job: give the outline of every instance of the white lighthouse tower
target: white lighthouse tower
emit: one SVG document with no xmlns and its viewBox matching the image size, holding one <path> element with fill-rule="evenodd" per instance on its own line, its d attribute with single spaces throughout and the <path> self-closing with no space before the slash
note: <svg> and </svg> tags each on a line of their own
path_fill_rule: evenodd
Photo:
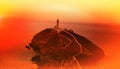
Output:
<svg viewBox="0 0 120 69">
<path fill-rule="evenodd" d="M 57 21 L 56 28 L 59 29 L 59 19 L 57 19 Z"/>
<path fill-rule="evenodd" d="M 57 19 L 55 28 L 58 32 L 59 33 L 60 32 L 59 23 L 59 19 Z"/>
</svg>

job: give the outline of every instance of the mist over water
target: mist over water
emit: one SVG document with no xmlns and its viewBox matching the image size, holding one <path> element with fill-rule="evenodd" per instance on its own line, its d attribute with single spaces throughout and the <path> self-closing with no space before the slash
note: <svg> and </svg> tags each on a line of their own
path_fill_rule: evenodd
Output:
<svg viewBox="0 0 120 69">
<path fill-rule="evenodd" d="M 98 62 L 98 67 L 99 65 L 100 69 L 119 69 L 120 59 L 119 60 L 120 56 L 119 54 L 120 50 L 119 51 L 120 47 L 120 42 L 119 44 L 120 38 L 120 26 L 116 25 L 112 25 L 96 24 L 88 24 L 80 23 L 82 24 L 74 23 L 61 23 L 60 26 L 60 28 L 64 28 L 71 29 L 78 34 L 83 36 L 87 38 L 94 43 L 104 50 L 105 54 L 105 57 L 101 60 Z M 27 30 L 23 31 L 21 31 L 21 35 L 23 36 L 25 36 L 20 39 L 18 44 L 10 45 L 11 46 L 10 49 L 8 49 L 4 51 L 0 51 L 1 52 L 0 55 L 1 53 L 0 62 L 0 69 L 29 69 L 33 67 L 33 65 L 31 61 L 31 56 L 32 58 L 33 53 L 28 51 L 29 50 L 25 49 L 25 45 L 27 45 L 31 40 L 34 35 L 43 30 L 47 28 L 50 28 L 55 26 L 55 23 L 29 23 L 29 24 L 22 27 L 27 28 Z M 25 35 L 22 35 L 23 34 Z"/>
</svg>

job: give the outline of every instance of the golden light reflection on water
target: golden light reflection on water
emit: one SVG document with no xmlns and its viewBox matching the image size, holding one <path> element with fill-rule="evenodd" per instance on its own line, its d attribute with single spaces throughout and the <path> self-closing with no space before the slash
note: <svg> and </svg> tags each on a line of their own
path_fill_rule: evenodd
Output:
<svg viewBox="0 0 120 69">
<path fill-rule="evenodd" d="M 120 35 L 119 30 L 120 32 L 120 28 L 119 26 L 111 27 L 111 28 L 107 26 L 103 28 L 103 26 L 101 27 L 97 27 L 101 25 L 96 26 L 98 25 L 93 26 L 87 25 L 84 26 L 80 25 L 81 27 L 79 28 L 84 28 L 77 31 L 76 28 L 74 28 L 70 26 L 71 28 L 72 29 L 81 35 L 85 36 L 87 38 L 99 46 L 103 49 L 105 53 L 105 57 L 101 60 L 99 61 L 97 66 L 95 67 L 99 67 L 101 69 L 119 69 L 120 59 L 119 59 L 120 57 L 119 52 L 120 52 L 119 48 L 120 50 L 120 42 L 119 44 L 120 39 Z M 34 53 L 30 52 L 26 49 L 23 47 L 28 43 L 29 43 L 34 34 L 36 34 L 36 32 L 39 32 L 41 27 L 37 27 L 34 30 L 28 31 L 32 34 L 26 33 L 28 35 L 26 39 L 27 40 L 23 39 L 26 37 L 22 37 L 18 44 L 20 44 L 20 45 L 18 47 L 17 45 L 13 46 L 9 45 L 11 46 L 10 49 L 4 50 L 5 51 L 1 50 L 0 53 L 1 54 L 0 61 L 0 69 L 27 69 L 36 68 L 36 66 L 32 64 L 31 59 L 31 58 L 33 54 Z M 40 29 L 38 31 L 38 28 Z M 12 39 L 15 40 L 15 38 Z M 21 34 L 23 33 L 22 31 Z M 3 48 L 5 48 L 4 46 Z M 89 27 L 86 27 L 87 26 Z M 20 43 L 23 43 L 21 44 Z"/>
</svg>

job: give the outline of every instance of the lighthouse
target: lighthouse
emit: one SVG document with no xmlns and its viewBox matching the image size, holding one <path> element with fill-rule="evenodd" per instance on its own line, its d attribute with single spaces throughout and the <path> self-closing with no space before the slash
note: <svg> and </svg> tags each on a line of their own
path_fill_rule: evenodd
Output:
<svg viewBox="0 0 120 69">
<path fill-rule="evenodd" d="M 59 18 L 58 20 L 57 18 L 56 23 L 55 29 L 59 29 Z"/>
<path fill-rule="evenodd" d="M 57 19 L 57 23 L 56 27 L 59 28 L 59 19 Z"/>
</svg>

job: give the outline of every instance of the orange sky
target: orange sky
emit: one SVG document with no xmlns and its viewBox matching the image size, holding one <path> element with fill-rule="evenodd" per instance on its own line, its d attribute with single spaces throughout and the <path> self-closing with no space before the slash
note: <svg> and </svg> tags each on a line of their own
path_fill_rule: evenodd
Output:
<svg viewBox="0 0 120 69">
<path fill-rule="evenodd" d="M 75 1 L 71 0 L 0 0 L 0 20 L 1 20 L 7 17 L 11 17 L 14 16 L 19 17 L 23 16 L 24 19 L 24 15 L 28 20 L 29 18 L 37 22 L 38 21 L 53 21 L 57 18 L 59 18 L 62 20 L 60 21 L 69 22 L 88 22 L 105 23 L 110 23 L 120 24 L 120 1 L 118 0 L 73 0 Z M 1 21 L 0 24 L 1 26 Z"/>
</svg>

